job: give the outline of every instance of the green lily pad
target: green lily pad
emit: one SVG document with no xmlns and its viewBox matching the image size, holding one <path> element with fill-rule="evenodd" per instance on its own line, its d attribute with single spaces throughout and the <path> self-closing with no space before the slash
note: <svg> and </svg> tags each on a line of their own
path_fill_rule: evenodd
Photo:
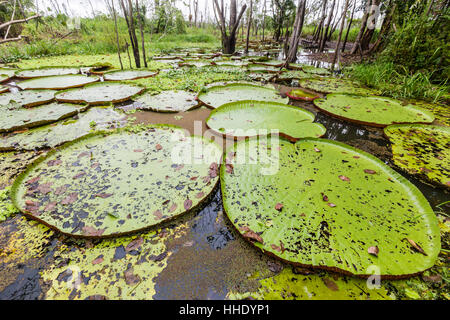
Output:
<svg viewBox="0 0 450 320">
<path fill-rule="evenodd" d="M 232 83 L 234 84 L 212 86 L 205 92 L 198 95 L 199 100 L 206 105 L 212 108 L 217 108 L 224 104 L 237 101 L 249 100 L 270 101 L 284 103 L 288 103 L 289 99 L 281 97 L 278 91 L 274 89 L 266 87 L 249 84 Z"/>
<path fill-rule="evenodd" d="M 0 172 L 3 172 L 0 176 L 0 190 L 12 185 L 17 175 L 24 171 L 29 164 L 35 160 L 38 156 L 38 152 L 0 152 Z"/>
<path fill-rule="evenodd" d="M 6 68 L 0 68 L 0 74 L 2 75 L 6 75 L 10 78 L 14 76 L 15 75 L 16 69 Z"/>
<path fill-rule="evenodd" d="M 361 276 L 368 276 L 375 270 L 382 276 L 388 278 L 406 277 L 423 271 L 433 266 L 440 250 L 440 234 L 436 216 L 426 199 L 415 186 L 374 156 L 338 142 L 320 139 L 301 139 L 295 145 L 277 138 L 263 139 L 237 142 L 234 152 L 229 152 L 220 170 L 221 184 L 224 208 L 231 222 L 242 235 L 263 251 L 295 265 L 306 265 Z M 420 253 L 411 244 L 421 247 L 424 253 Z"/>
<path fill-rule="evenodd" d="M 4 93 L 9 91 L 9 87 L 1 85 L 0 86 L 0 94 Z"/>
<path fill-rule="evenodd" d="M 301 68 L 304 72 L 315 75 L 323 75 L 321 76 L 329 75 L 331 74 L 329 70 L 325 68 L 319 68 L 309 65 L 302 65 Z"/>
<path fill-rule="evenodd" d="M 96 107 L 80 114 L 74 118 L 70 118 L 66 120 L 40 127 L 30 129 L 24 132 L 4 134 L 0 135 L 0 151 L 23 150 L 32 150 L 46 148 L 51 148 L 60 145 L 65 142 L 74 140 L 90 133 L 91 130 L 100 130 L 112 127 L 122 126 L 125 121 L 126 116 L 110 108 Z"/>
<path fill-rule="evenodd" d="M 54 76 L 69 75 L 80 74 L 80 68 L 68 67 L 41 67 L 43 68 L 31 69 L 19 70 L 15 72 L 15 76 L 22 79 L 28 79 L 41 77 Z"/>
<path fill-rule="evenodd" d="M 292 90 L 286 95 L 290 98 L 294 100 L 312 101 L 317 98 L 319 98 L 319 96 L 315 94 L 308 92 L 305 91 L 301 89 L 295 89 L 293 90 Z"/>
<path fill-rule="evenodd" d="M 313 123 L 315 117 L 312 113 L 297 107 L 274 102 L 257 101 L 247 100 L 226 104 L 212 111 L 206 122 L 208 127 L 221 134 L 234 137 L 250 137 L 265 134 L 270 134 L 273 129 L 282 135 L 294 139 L 309 137 L 320 137 L 324 135 L 326 131 L 322 124 Z"/>
<path fill-rule="evenodd" d="M 428 180 L 432 182 L 443 186 L 450 187 L 450 127 L 423 125 L 392 125 L 385 128 L 384 132 L 391 142 L 394 163 L 400 168 L 411 174 L 416 174 L 424 177 Z"/>
<path fill-rule="evenodd" d="M 275 81 L 283 81 L 298 80 L 303 79 L 309 77 L 305 72 L 298 70 L 283 70 L 283 72 L 276 77 Z"/>
<path fill-rule="evenodd" d="M 253 60 L 254 64 L 259 65 L 267 66 L 276 67 L 279 69 L 284 63 L 284 61 L 276 60 L 259 61 L 254 59 Z"/>
<path fill-rule="evenodd" d="M 151 93 L 147 93 L 134 100 L 142 105 L 138 109 L 150 110 L 158 112 L 182 112 L 190 110 L 198 106 L 198 100 L 197 102 L 195 94 L 186 91 L 180 90 L 178 91 L 164 91 L 156 95 L 152 95 Z"/>
<path fill-rule="evenodd" d="M 12 198 L 16 206 L 24 213 L 68 235 L 88 237 L 101 237 L 125 234 L 145 229 L 182 214 L 199 206 L 214 188 L 218 179 L 218 165 L 221 155 L 221 150 L 216 144 L 200 137 L 185 137 L 183 129 L 171 127 L 149 127 L 137 131 L 119 130 L 112 133 L 97 133 L 73 142 L 37 161 L 25 172 L 18 177 L 13 185 Z"/>
<path fill-rule="evenodd" d="M 83 300 L 98 297 L 110 300 L 127 299 L 151 300 L 156 292 L 155 280 L 166 266 L 171 255 L 165 243 L 167 238 L 175 237 L 176 233 L 184 230 L 185 226 L 178 226 L 172 229 L 166 228 L 160 232 L 152 231 L 135 236 L 122 237 L 113 239 L 105 239 L 88 248 L 81 248 L 75 245 L 68 250 L 67 246 L 63 246 L 55 252 L 56 262 L 47 266 L 42 272 L 42 280 L 51 283 L 51 287 L 45 294 L 45 300 Z M 89 274 L 89 281 L 82 280 Z"/>
<path fill-rule="evenodd" d="M 8 75 L 4 74 L 0 74 L 0 83 L 8 81 L 10 78 Z"/>
<path fill-rule="evenodd" d="M 130 80 L 134 80 L 156 76 L 158 72 L 154 72 L 145 70 L 120 70 L 118 71 L 114 71 L 105 73 L 104 76 L 104 80 L 107 81 L 117 81 Z"/>
<path fill-rule="evenodd" d="M 348 80 L 334 78 L 330 78 L 316 78 L 300 79 L 299 85 L 304 88 L 307 89 L 323 93 L 342 93 L 364 95 L 375 95 L 379 93 L 374 90 L 363 88 L 352 82 Z"/>
<path fill-rule="evenodd" d="M 251 297 L 258 300 L 393 300 L 392 296 L 388 295 L 388 291 L 383 287 L 371 290 L 367 289 L 366 280 L 362 279 L 345 277 L 337 277 L 329 274 L 323 275 L 312 274 L 308 275 L 294 274 L 289 268 L 285 268 L 276 276 L 260 280 L 261 287 L 257 291 L 244 294 L 230 293 L 229 298 L 233 300 L 240 300 Z"/>
<path fill-rule="evenodd" d="M 411 104 L 412 104 L 425 109 L 431 112 L 435 115 L 436 120 L 443 124 L 447 126 L 450 126 L 450 108 L 446 105 L 438 104 L 434 104 L 423 101 L 415 100 L 411 100 L 406 103 Z"/>
<path fill-rule="evenodd" d="M 24 107 L 15 108 L 11 110 L 5 107 L 0 107 L 0 111 L 3 115 L 0 119 L 0 132 L 7 132 L 40 126 L 46 124 L 60 120 L 69 117 L 86 110 L 87 105 L 83 105 L 61 104 L 54 103 L 32 108 L 22 108 Z"/>
<path fill-rule="evenodd" d="M 384 97 L 374 96 L 362 96 L 339 94 L 330 94 L 324 99 L 315 99 L 314 104 L 322 111 L 335 117 L 353 122 L 379 127 L 384 127 L 391 124 L 400 123 L 432 123 L 434 120 L 434 115 L 429 111 L 413 105 L 409 105 L 403 106 L 401 101 Z"/>
<path fill-rule="evenodd" d="M 62 75 L 60 76 L 51 76 L 47 77 L 35 78 L 28 80 L 23 81 L 17 84 L 19 88 L 23 90 L 36 89 L 46 89 L 57 90 L 80 87 L 101 80 L 97 76 L 89 77 L 82 75 Z"/>
<path fill-rule="evenodd" d="M 97 75 L 102 75 L 106 72 L 113 69 L 114 68 L 112 64 L 110 63 L 97 63 L 95 64 L 94 64 L 89 67 L 88 72 Z"/>
<path fill-rule="evenodd" d="M 91 105 L 99 105 L 107 103 L 117 103 L 129 100 L 132 97 L 143 92 L 144 88 L 140 86 L 118 82 L 103 82 L 86 86 L 82 88 L 78 88 L 59 92 L 55 95 L 56 100 L 60 102 L 77 103 L 87 103 Z"/>
<path fill-rule="evenodd" d="M 276 73 L 280 71 L 280 69 L 279 67 L 269 66 L 257 64 L 248 64 L 246 68 L 248 71 L 258 73 Z"/>
<path fill-rule="evenodd" d="M 212 66 L 211 61 L 206 60 L 194 59 L 190 60 L 186 59 L 178 64 L 181 67 L 195 67 L 200 68 L 208 66 Z"/>
<path fill-rule="evenodd" d="M 25 90 L 27 91 L 9 92 L 0 95 L 0 106 L 18 105 L 24 107 L 32 107 L 48 103 L 54 100 L 54 96 L 57 91 L 51 90 Z"/>
</svg>

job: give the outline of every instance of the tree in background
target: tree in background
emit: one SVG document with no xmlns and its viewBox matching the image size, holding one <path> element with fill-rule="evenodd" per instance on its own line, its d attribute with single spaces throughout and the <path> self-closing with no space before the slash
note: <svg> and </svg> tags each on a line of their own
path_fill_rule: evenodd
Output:
<svg viewBox="0 0 450 320">
<path fill-rule="evenodd" d="M 39 18 L 40 16 L 39 14 L 27 15 L 26 9 L 33 9 L 33 3 L 30 1 L 8 0 L 10 1 L 0 1 L 0 44 L 10 42 L 19 41 L 23 39 L 21 35 L 22 29 L 22 25 L 27 22 L 31 20 Z"/>
<path fill-rule="evenodd" d="M 243 15 L 247 7 L 245 3 L 241 8 L 239 15 L 237 13 L 237 9 L 236 0 L 230 0 L 230 19 L 227 26 L 225 18 L 225 8 L 222 1 L 220 7 L 217 0 L 214 0 L 214 11 L 216 18 L 221 30 L 222 40 L 222 47 L 223 53 L 228 54 L 232 54 L 235 52 L 236 44 L 236 32 L 238 28 Z M 228 31 L 226 30 L 228 25 Z"/>
</svg>

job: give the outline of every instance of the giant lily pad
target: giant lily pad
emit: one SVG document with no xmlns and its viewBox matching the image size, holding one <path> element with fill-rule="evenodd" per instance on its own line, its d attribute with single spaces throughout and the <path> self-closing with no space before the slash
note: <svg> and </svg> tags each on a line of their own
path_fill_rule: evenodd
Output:
<svg viewBox="0 0 450 320">
<path fill-rule="evenodd" d="M 411 104 L 412 104 L 430 111 L 435 115 L 437 121 L 447 126 L 450 126 L 450 110 L 449 106 L 440 104 L 434 104 L 423 101 L 415 100 L 411 100 L 406 103 Z"/>
<path fill-rule="evenodd" d="M 404 277 L 421 272 L 433 266 L 440 250 L 440 234 L 436 216 L 425 198 L 415 186 L 389 167 L 371 155 L 338 142 L 320 139 L 303 139 L 294 144 L 273 137 L 269 140 L 260 138 L 237 142 L 234 152 L 229 152 L 220 171 L 224 208 L 230 220 L 243 236 L 265 252 L 295 265 L 305 265 L 338 271 L 349 274 L 364 276 L 377 272 L 384 277 Z"/>
<path fill-rule="evenodd" d="M 0 94 L 3 93 L 7 92 L 9 91 L 9 87 L 0 85 Z"/>
<path fill-rule="evenodd" d="M 224 104 L 237 101 L 249 100 L 270 101 L 284 103 L 288 103 L 289 99 L 287 98 L 282 98 L 278 92 L 274 89 L 266 87 L 248 84 L 233 83 L 235 84 L 221 85 L 210 87 L 206 92 L 198 94 L 198 99 L 206 105 L 212 108 L 217 108 Z"/>
<path fill-rule="evenodd" d="M 0 95 L 0 106 L 17 105 L 25 107 L 31 107 L 47 103 L 53 101 L 56 91 L 52 90 L 25 90 L 27 91 L 9 92 Z"/>
<path fill-rule="evenodd" d="M 74 115 L 86 109 L 86 105 L 61 104 L 53 103 L 50 104 L 32 108 L 25 108 L 21 107 L 12 109 L 4 108 L 0 108 L 2 115 L 0 119 L 0 132 L 6 132 L 39 126 L 66 118 Z"/>
<path fill-rule="evenodd" d="M 0 75 L 7 75 L 9 78 L 14 76 L 16 71 L 16 69 L 4 68 L 0 68 Z"/>
<path fill-rule="evenodd" d="M 190 110 L 199 105 L 195 98 L 195 95 L 186 91 L 180 90 L 178 91 L 163 91 L 162 93 L 155 95 L 148 93 L 137 98 L 135 101 L 141 104 L 140 109 L 148 109 L 153 111 L 162 112 L 182 112 Z"/>
<path fill-rule="evenodd" d="M 400 123 L 430 123 L 434 121 L 434 115 L 430 112 L 422 108 L 411 105 L 403 106 L 400 101 L 384 97 L 372 96 L 362 96 L 339 94 L 331 94 L 323 99 L 315 99 L 314 104 L 322 111 L 335 117 L 362 124 L 380 127 L 384 127 L 391 124 Z"/>
<path fill-rule="evenodd" d="M 301 89 L 295 89 L 293 90 L 292 90 L 286 95 L 290 98 L 294 100 L 312 101 L 317 98 L 318 98 L 318 95 L 305 91 Z"/>
<path fill-rule="evenodd" d="M 27 130 L 23 132 L 18 132 L 0 135 L 0 151 L 19 150 L 32 150 L 44 148 L 49 148 L 57 146 L 65 142 L 74 140 L 80 137 L 87 135 L 92 130 L 97 130 L 106 129 L 119 126 L 125 121 L 125 116 L 121 113 L 115 111 L 110 108 L 96 107 L 98 108 L 92 108 L 85 112 L 81 113 L 74 119 L 71 118 L 57 123 Z"/>
<path fill-rule="evenodd" d="M 309 65 L 302 65 L 301 68 L 303 71 L 308 73 L 311 74 L 324 76 L 326 75 L 330 75 L 330 71 L 328 69 L 324 68 L 319 68 Z"/>
<path fill-rule="evenodd" d="M 53 76 L 37 78 L 32 79 L 23 81 L 17 84 L 22 90 L 37 89 L 46 89 L 57 90 L 80 87 L 101 80 L 97 76 L 88 77 L 84 75 L 62 75 L 60 76 Z"/>
<path fill-rule="evenodd" d="M 144 70 L 120 70 L 118 71 L 114 71 L 105 73 L 103 78 L 107 81 L 118 81 L 129 80 L 133 80 L 151 77 L 157 75 L 157 72 L 155 72 Z"/>
<path fill-rule="evenodd" d="M 390 125 L 383 130 L 392 143 L 392 150 L 394 162 L 397 166 L 411 174 L 418 174 L 435 183 L 450 187 L 450 127 L 422 125 Z"/>
<path fill-rule="evenodd" d="M 279 103 L 247 100 L 226 104 L 212 111 L 206 122 L 208 127 L 219 133 L 227 136 L 240 137 L 249 137 L 264 134 L 269 134 L 274 130 L 281 134 L 294 139 L 309 137 L 320 137 L 324 135 L 326 131 L 322 124 L 313 123 L 315 117 L 312 113 L 297 107 Z"/>
<path fill-rule="evenodd" d="M 185 137 L 183 129 L 170 127 L 152 127 L 134 132 L 119 130 L 111 134 L 100 133 L 84 138 L 65 146 L 34 163 L 24 174 L 20 175 L 13 185 L 12 198 L 16 206 L 24 213 L 64 233 L 76 236 L 95 237 L 118 235 L 144 229 L 181 214 L 198 206 L 214 188 L 218 179 L 218 164 L 221 154 L 220 148 L 214 143 L 200 137 Z"/>
<path fill-rule="evenodd" d="M 248 71 L 258 73 L 276 73 L 280 71 L 280 69 L 279 67 L 271 66 L 256 64 L 250 64 L 246 67 Z"/>
<path fill-rule="evenodd" d="M 11 78 L 7 75 L 5 74 L 4 74 L 0 74 L 0 83 L 5 82 Z"/>
<path fill-rule="evenodd" d="M 313 78 L 301 79 L 299 82 L 300 86 L 307 89 L 323 93 L 343 93 L 363 95 L 373 95 L 378 93 L 377 91 L 361 87 L 354 83 L 349 80 L 330 77 L 331 78 Z"/>
<path fill-rule="evenodd" d="M 87 103 L 91 105 L 96 105 L 108 103 L 117 103 L 129 100 L 132 96 L 139 94 L 144 91 L 145 88 L 135 85 L 117 82 L 104 82 L 86 86 L 82 88 L 67 90 L 60 92 L 55 95 L 56 100 L 60 102 L 77 103 Z"/>
<path fill-rule="evenodd" d="M 29 69 L 16 71 L 15 76 L 22 79 L 28 79 L 42 77 L 55 76 L 68 75 L 72 75 L 80 73 L 80 68 L 70 67 L 44 67 L 40 68 L 34 69 Z"/>
</svg>

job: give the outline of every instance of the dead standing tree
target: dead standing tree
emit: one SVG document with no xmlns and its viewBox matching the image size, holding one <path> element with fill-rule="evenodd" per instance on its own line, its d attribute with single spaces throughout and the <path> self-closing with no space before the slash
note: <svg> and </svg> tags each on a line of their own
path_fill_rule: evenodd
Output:
<svg viewBox="0 0 450 320">
<path fill-rule="evenodd" d="M 139 68 L 141 67 L 140 59 L 140 55 L 138 43 L 135 30 L 135 23 L 134 19 L 132 3 L 131 0 L 128 0 L 128 7 L 124 2 L 124 0 L 120 0 L 120 2 L 125 19 L 127 24 L 128 30 L 129 35 L 135 61 L 136 67 Z"/>
<path fill-rule="evenodd" d="M 16 24 L 21 24 L 40 17 L 40 15 L 38 14 L 25 18 L 21 19 L 15 19 L 16 3 L 16 1 L 14 1 L 13 13 L 12 14 L 10 21 L 0 24 L 0 30 L 7 28 L 7 30 L 3 38 L 4 39 L 0 39 L 0 44 L 10 42 L 23 40 L 21 34 L 16 37 L 8 38 L 10 27 Z"/>
<path fill-rule="evenodd" d="M 306 5 L 306 0 L 299 0 L 297 11 L 292 34 L 290 39 L 289 44 L 288 52 L 286 58 L 286 64 L 295 62 L 297 59 L 297 54 L 299 43 L 301 37 L 304 21 Z"/>
<path fill-rule="evenodd" d="M 338 56 L 340 52 L 339 53 L 339 48 L 341 41 L 344 28 L 345 24 L 345 19 L 348 8 L 349 2 L 349 0 L 345 0 L 344 10 L 343 11 L 343 15 L 340 28 L 338 39 L 336 44 L 335 51 L 333 57 L 332 65 L 331 66 L 332 70 L 334 70 L 335 64 Z"/>
<path fill-rule="evenodd" d="M 250 32 L 252 21 L 253 2 L 253 1 L 254 0 L 250 0 L 250 6 L 248 18 L 247 29 L 247 36 L 246 45 L 245 54 L 248 54 L 249 50 Z"/>
<path fill-rule="evenodd" d="M 218 1 L 214 0 L 214 9 L 217 13 L 219 25 L 221 30 L 222 38 L 222 47 L 223 53 L 228 54 L 232 54 L 235 52 L 236 42 L 236 31 L 238 30 L 239 24 L 245 11 L 247 7 L 246 4 L 243 5 L 240 11 L 239 15 L 237 15 L 237 9 L 236 0 L 230 0 L 230 20 L 228 24 L 228 33 L 227 30 L 227 25 L 225 19 L 224 7 L 219 6 Z"/>
</svg>

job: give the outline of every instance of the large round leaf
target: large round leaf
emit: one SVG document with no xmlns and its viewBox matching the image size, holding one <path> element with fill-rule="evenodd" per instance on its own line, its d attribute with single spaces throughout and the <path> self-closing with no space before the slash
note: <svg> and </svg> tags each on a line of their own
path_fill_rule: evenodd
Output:
<svg viewBox="0 0 450 320">
<path fill-rule="evenodd" d="M 396 123 L 430 123 L 434 121 L 434 115 L 430 112 L 422 108 L 411 105 L 403 106 L 400 101 L 384 97 L 372 96 L 361 96 L 341 94 L 331 94 L 323 99 L 315 99 L 314 104 L 322 111 L 335 117 L 366 125 L 381 127 Z"/>
<path fill-rule="evenodd" d="M 290 98 L 294 100 L 312 101 L 317 98 L 318 98 L 318 95 L 305 91 L 301 89 L 295 89 L 293 90 L 292 90 L 286 95 Z"/>
<path fill-rule="evenodd" d="M 377 94 L 377 91 L 363 88 L 354 83 L 349 80 L 330 77 L 331 78 L 312 78 L 302 79 L 298 82 L 300 86 L 306 89 L 313 90 L 318 92 L 327 93 L 345 93 L 349 94 L 370 95 Z"/>
<path fill-rule="evenodd" d="M 80 87 L 100 80 L 101 79 L 95 76 L 89 77 L 82 75 L 63 75 L 59 76 L 51 76 L 47 77 L 35 78 L 18 83 L 18 87 L 23 90 L 36 89 L 46 89 L 57 90 Z"/>
<path fill-rule="evenodd" d="M 135 99 L 135 101 L 141 104 L 140 109 L 148 109 L 153 111 L 162 112 L 182 112 L 190 110 L 199 105 L 195 98 L 195 94 L 182 90 L 174 91 L 170 91 L 164 91 L 156 95 L 152 95 L 151 93 L 147 93 Z"/>
<path fill-rule="evenodd" d="M 15 76 L 19 78 L 26 79 L 51 76 L 71 75 L 80 73 L 80 68 L 70 67 L 41 67 L 43 68 L 19 70 L 15 72 Z"/>
<path fill-rule="evenodd" d="M 0 94 L 3 93 L 4 93 L 9 91 L 9 87 L 1 85 L 0 86 Z"/>
<path fill-rule="evenodd" d="M 111 127 L 123 126 L 126 117 L 122 114 L 110 108 L 96 107 L 98 108 L 92 108 L 85 112 L 81 113 L 76 117 L 61 121 L 55 124 L 51 124 L 40 127 L 30 129 L 23 132 L 4 134 L 0 135 L 0 151 L 21 150 L 32 150 L 44 148 L 51 148 L 76 139 L 89 134 L 93 130 L 109 129 Z"/>
<path fill-rule="evenodd" d="M 47 103 L 53 101 L 56 91 L 52 90 L 25 90 L 27 91 L 9 92 L 0 95 L 0 106 L 7 106 L 11 104 L 16 104 L 25 107 L 31 107 Z"/>
<path fill-rule="evenodd" d="M 362 276 L 377 272 L 386 277 L 402 277 L 423 271 L 433 266 L 440 250 L 440 234 L 436 216 L 425 198 L 415 186 L 376 158 L 364 152 L 337 142 L 320 139 L 301 139 L 295 145 L 281 139 L 252 139 L 237 143 L 233 152 L 229 152 L 220 171 L 224 208 L 233 225 L 259 248 L 268 253 L 291 263 L 329 269 Z"/>
<path fill-rule="evenodd" d="M 0 75 L 5 75 L 9 77 L 13 77 L 15 75 L 16 69 L 6 68 L 0 68 Z"/>
<path fill-rule="evenodd" d="M 7 74 L 0 74 L 0 83 L 8 81 L 10 78 Z"/>
<path fill-rule="evenodd" d="M 56 100 L 60 102 L 77 103 L 87 103 L 91 105 L 96 105 L 108 103 L 117 103 L 129 100 L 132 96 L 139 94 L 144 91 L 145 88 L 135 85 L 117 82 L 102 82 L 75 89 L 67 90 L 60 92 L 55 95 Z"/>
<path fill-rule="evenodd" d="M 4 107 L 0 107 L 0 111 L 2 115 L 0 118 L 0 132 L 6 132 L 39 126 L 66 118 L 74 115 L 86 109 L 86 105 L 61 104 L 53 103 L 50 104 L 32 108 L 25 108 L 21 107 L 10 109 Z"/>
<path fill-rule="evenodd" d="M 282 98 L 277 91 L 271 88 L 249 84 L 244 84 L 237 83 L 233 84 L 214 86 L 210 88 L 205 92 L 198 95 L 198 99 L 206 105 L 212 108 L 217 108 L 222 105 L 231 102 L 247 100 L 272 101 L 274 102 L 287 103 L 289 99 L 287 98 Z"/>
<path fill-rule="evenodd" d="M 147 228 L 168 219 L 173 218 L 199 205 L 214 188 L 218 179 L 218 164 L 221 154 L 220 148 L 214 143 L 200 137 L 186 137 L 183 129 L 170 127 L 153 127 L 134 132 L 127 130 L 119 130 L 111 134 L 95 134 L 79 140 L 49 154 L 35 163 L 15 181 L 12 190 L 12 198 L 18 208 L 28 215 L 66 234 L 89 237 L 109 236 L 123 234 Z"/>
<path fill-rule="evenodd" d="M 392 143 L 392 150 L 394 162 L 397 166 L 411 174 L 416 174 L 422 176 L 435 183 L 450 187 L 450 128 L 446 127 L 425 125 L 408 125 L 392 125 L 385 128 L 384 131 L 386 135 Z"/>
<path fill-rule="evenodd" d="M 133 80 L 151 77 L 156 75 L 157 73 L 158 72 L 154 72 L 145 70 L 121 70 L 117 71 L 114 71 L 105 73 L 103 78 L 107 81 L 118 81 L 129 80 Z"/>
<path fill-rule="evenodd" d="M 276 130 L 282 135 L 295 139 L 307 137 L 320 137 L 324 135 L 326 131 L 322 124 L 313 123 L 315 117 L 312 113 L 297 107 L 274 102 L 270 102 L 246 100 L 226 104 L 212 111 L 206 122 L 208 127 L 219 133 L 227 136 L 240 137 L 248 137 L 266 134 L 270 134 L 272 130 Z"/>
</svg>

